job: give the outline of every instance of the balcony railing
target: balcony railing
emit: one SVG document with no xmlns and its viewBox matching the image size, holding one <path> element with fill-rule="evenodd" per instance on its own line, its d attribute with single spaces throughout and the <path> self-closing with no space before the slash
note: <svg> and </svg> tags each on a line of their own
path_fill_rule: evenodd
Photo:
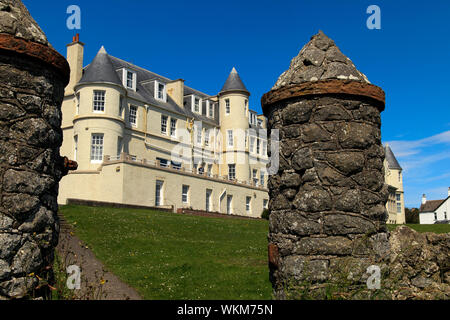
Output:
<svg viewBox="0 0 450 320">
<path fill-rule="evenodd" d="M 217 180 L 221 180 L 233 183 L 265 189 L 265 187 L 260 185 L 257 181 L 246 181 L 234 179 L 229 179 L 228 175 L 221 176 L 216 174 L 209 173 L 206 171 L 201 172 L 197 169 L 186 168 L 182 165 L 175 165 L 171 162 L 163 163 L 159 160 L 151 160 L 143 158 L 141 159 L 136 156 L 125 153 L 121 153 L 121 156 L 113 156 L 105 155 L 103 161 L 103 165 L 119 162 L 132 162 L 140 164 L 146 166 L 160 168 L 165 170 L 181 172 L 199 176 L 206 178 Z"/>
</svg>

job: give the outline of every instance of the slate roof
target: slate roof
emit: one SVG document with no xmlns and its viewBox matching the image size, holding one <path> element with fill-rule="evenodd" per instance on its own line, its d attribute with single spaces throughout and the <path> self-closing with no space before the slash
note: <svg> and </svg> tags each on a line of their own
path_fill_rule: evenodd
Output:
<svg viewBox="0 0 450 320">
<path fill-rule="evenodd" d="M 358 70 L 349 58 L 345 56 L 330 38 L 325 35 L 321 30 L 319 33 L 313 36 L 309 42 L 303 47 L 297 56 L 292 59 L 289 69 L 282 73 L 272 89 L 278 89 L 284 86 L 299 84 L 306 82 L 333 79 L 344 79 L 370 83 L 366 76 Z"/>
<path fill-rule="evenodd" d="M 216 103 L 216 108 L 214 111 L 214 118 L 207 117 L 207 111 L 205 106 L 201 108 L 202 114 L 192 113 L 189 96 L 193 94 L 203 99 L 207 99 L 211 96 L 185 85 L 184 87 L 185 107 L 178 106 L 168 94 L 167 97 L 167 103 L 154 98 L 154 81 L 165 83 L 171 82 L 172 80 L 142 68 L 118 58 L 109 55 L 103 47 L 102 47 L 93 60 L 85 69 L 82 77 L 79 83 L 111 83 L 123 86 L 122 78 L 123 76 L 122 69 L 125 68 L 137 73 L 137 78 L 136 91 L 127 88 L 128 97 L 144 102 L 150 105 L 155 105 L 169 111 L 176 112 L 190 118 L 219 126 L 219 112 L 218 103 Z"/>
<path fill-rule="evenodd" d="M 221 93 L 222 93 L 230 91 L 242 91 L 250 95 L 249 91 L 248 91 L 235 68 L 233 67 L 232 71 L 230 72 L 229 76 L 226 81 L 220 92 Z"/>
<path fill-rule="evenodd" d="M 122 83 L 114 69 L 113 65 L 109 56 L 103 46 L 97 54 L 91 63 L 86 67 L 82 77 L 79 83 L 90 83 L 94 82 L 107 83 L 111 83 L 119 85 L 122 85 Z"/>
<path fill-rule="evenodd" d="M 384 150 L 385 148 L 385 155 L 388 165 L 389 169 L 395 169 L 402 170 L 402 169 L 394 154 L 389 145 L 385 145 Z"/>
<path fill-rule="evenodd" d="M 424 203 L 426 204 L 422 204 L 419 210 L 419 212 L 433 212 L 437 210 L 446 200 L 450 198 L 449 196 L 447 199 L 437 200 L 429 200 Z"/>
</svg>

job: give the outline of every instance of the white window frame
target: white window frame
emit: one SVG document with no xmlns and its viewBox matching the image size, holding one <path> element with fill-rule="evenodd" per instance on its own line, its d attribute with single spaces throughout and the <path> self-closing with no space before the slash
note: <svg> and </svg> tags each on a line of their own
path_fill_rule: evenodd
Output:
<svg viewBox="0 0 450 320">
<path fill-rule="evenodd" d="M 182 185 L 182 203 L 185 204 L 189 204 L 189 194 L 190 186 L 188 185 Z M 185 189 L 186 187 L 186 191 Z"/>
<path fill-rule="evenodd" d="M 161 114 L 161 133 L 166 135 L 168 134 L 167 129 L 167 125 L 169 117 L 165 115 Z M 165 128 L 165 131 L 162 129 Z"/>
<path fill-rule="evenodd" d="M 214 102 L 208 100 L 207 103 L 207 107 L 208 117 L 210 118 L 214 118 Z"/>
<path fill-rule="evenodd" d="M 177 119 L 171 118 L 170 121 L 170 136 L 172 137 L 176 137 L 177 121 Z"/>
<path fill-rule="evenodd" d="M 73 155 L 74 161 L 77 161 L 78 145 L 78 135 L 74 135 L 74 157 Z"/>
<path fill-rule="evenodd" d="M 250 144 L 249 149 L 250 153 L 253 153 L 255 142 L 255 137 L 250 137 Z"/>
<path fill-rule="evenodd" d="M 210 130 L 206 130 L 205 128 L 204 139 L 204 144 L 205 146 L 209 146 L 210 136 Z"/>
<path fill-rule="evenodd" d="M 192 112 L 199 114 L 203 113 L 202 112 L 202 99 L 199 97 L 195 95 L 192 95 L 191 102 L 192 108 Z M 198 108 L 199 106 L 199 110 L 197 111 L 195 111 L 195 102 L 197 98 L 199 102 Z"/>
<path fill-rule="evenodd" d="M 137 73 L 131 70 L 124 68 L 123 69 L 122 77 L 123 81 L 123 84 L 125 88 L 130 89 L 136 91 L 137 81 Z M 128 86 L 128 73 L 131 73 L 132 75 L 132 87 Z"/>
<path fill-rule="evenodd" d="M 262 140 L 258 139 L 256 141 L 256 154 L 260 154 L 261 148 L 261 141 Z"/>
<path fill-rule="evenodd" d="M 196 141 L 198 145 L 201 145 L 202 144 L 203 136 L 203 129 L 200 128 L 202 127 L 197 127 L 196 132 Z"/>
<path fill-rule="evenodd" d="M 230 147 L 233 147 L 234 145 L 234 137 L 233 130 L 227 130 L 227 137 L 228 143 L 226 144 Z"/>
<path fill-rule="evenodd" d="M 91 146 L 90 157 L 91 163 L 103 163 L 104 135 L 103 133 L 92 133 L 91 136 Z"/>
<path fill-rule="evenodd" d="M 163 206 L 164 204 L 164 181 L 160 180 L 156 180 L 155 188 L 155 206 Z M 158 189 L 158 185 L 160 190 L 159 194 L 157 193 L 156 192 L 157 188 Z M 157 199 L 159 196 L 159 205 Z"/>
<path fill-rule="evenodd" d="M 128 119 L 131 126 L 136 127 L 137 127 L 138 115 L 138 107 L 134 105 L 130 105 L 129 112 L 129 119 Z M 132 112 L 132 110 L 135 110 L 135 112 Z M 134 122 L 133 120 L 134 118 Z"/>
<path fill-rule="evenodd" d="M 159 100 L 160 101 L 166 102 L 167 100 L 167 95 L 166 84 L 162 82 L 156 81 L 155 82 L 155 86 L 154 90 L 155 94 L 155 99 Z M 159 86 L 162 85 L 163 87 L 162 98 L 159 97 L 159 92 L 160 94 Z"/>
<path fill-rule="evenodd" d="M 235 180 L 236 178 L 236 165 L 234 164 L 229 164 L 228 167 L 228 179 L 231 180 Z"/>
<path fill-rule="evenodd" d="M 260 170 L 260 186 L 264 186 L 265 184 L 265 172 L 262 170 Z"/>
<path fill-rule="evenodd" d="M 105 112 L 106 96 L 106 91 L 104 90 L 93 90 L 93 109 L 92 109 L 94 113 L 103 113 Z M 102 99 L 98 99 L 98 98 L 97 94 L 101 94 L 99 95 L 103 98 Z"/>
<path fill-rule="evenodd" d="M 80 107 L 80 99 L 81 101 L 80 93 L 77 93 L 76 96 L 76 115 L 79 115 Z"/>
<path fill-rule="evenodd" d="M 121 154 L 123 149 L 123 137 L 119 136 L 118 135 L 117 144 L 117 157 L 120 157 Z"/>
<path fill-rule="evenodd" d="M 246 199 L 246 212 L 249 212 L 247 213 L 251 212 L 251 198 L 252 200 L 251 196 L 247 196 Z"/>
<path fill-rule="evenodd" d="M 253 169 L 252 171 L 252 175 L 253 181 L 255 185 L 258 185 L 259 180 L 258 179 L 258 171 L 257 169 Z"/>
<path fill-rule="evenodd" d="M 225 99 L 225 113 L 226 115 L 230 115 L 231 111 L 231 104 L 230 99 Z"/>
</svg>

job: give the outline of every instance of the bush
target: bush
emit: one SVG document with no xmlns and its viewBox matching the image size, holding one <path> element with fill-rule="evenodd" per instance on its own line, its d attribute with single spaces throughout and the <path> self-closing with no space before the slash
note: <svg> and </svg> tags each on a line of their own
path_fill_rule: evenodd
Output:
<svg viewBox="0 0 450 320">
<path fill-rule="evenodd" d="M 270 213 L 269 209 L 264 209 L 262 213 L 261 218 L 268 220 L 269 220 L 269 217 Z"/>
</svg>

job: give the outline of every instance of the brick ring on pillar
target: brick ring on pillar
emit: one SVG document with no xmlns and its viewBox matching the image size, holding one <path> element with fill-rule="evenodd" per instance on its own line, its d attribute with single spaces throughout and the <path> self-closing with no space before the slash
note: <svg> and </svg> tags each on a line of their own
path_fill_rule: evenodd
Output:
<svg viewBox="0 0 450 320">
<path fill-rule="evenodd" d="M 53 267 L 55 248 L 59 239 L 59 226 L 57 197 L 61 178 L 71 170 L 76 170 L 77 163 L 59 155 L 63 137 L 61 126 L 61 104 L 64 97 L 64 88 L 69 83 L 70 70 L 69 65 L 65 58 L 52 48 L 43 32 L 20 0 L 0 0 L 0 160 L 0 300 L 9 299 L 51 299 L 51 286 L 54 281 Z"/>
</svg>

